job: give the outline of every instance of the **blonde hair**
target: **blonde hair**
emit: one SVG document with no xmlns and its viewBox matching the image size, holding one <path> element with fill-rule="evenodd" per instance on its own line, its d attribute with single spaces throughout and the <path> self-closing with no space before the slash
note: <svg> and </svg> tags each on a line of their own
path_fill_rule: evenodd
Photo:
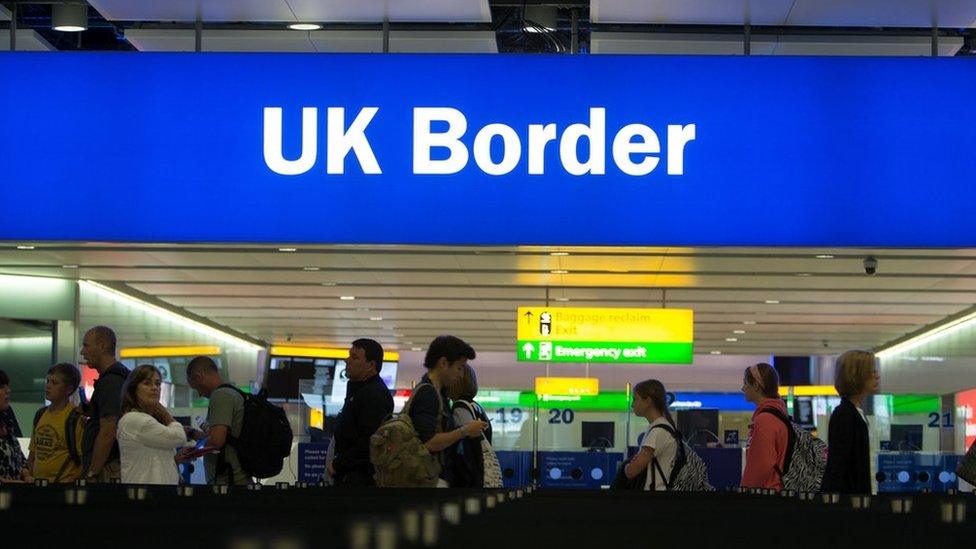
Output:
<svg viewBox="0 0 976 549">
<path fill-rule="evenodd" d="M 871 377 L 876 365 L 876 358 L 871 352 L 860 350 L 849 350 L 840 355 L 835 364 L 835 381 L 834 385 L 840 396 L 849 397 L 863 393 L 868 381 Z"/>
</svg>

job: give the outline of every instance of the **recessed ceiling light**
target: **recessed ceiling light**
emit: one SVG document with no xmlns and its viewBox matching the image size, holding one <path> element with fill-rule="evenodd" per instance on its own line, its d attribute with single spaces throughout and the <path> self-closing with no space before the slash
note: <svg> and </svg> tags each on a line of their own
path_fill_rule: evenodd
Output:
<svg viewBox="0 0 976 549">
<path fill-rule="evenodd" d="M 305 31 L 310 31 L 319 30 L 323 27 L 321 25 L 312 23 L 296 23 L 288 25 L 288 28 L 292 30 Z"/>
<path fill-rule="evenodd" d="M 722 351 L 714 350 L 709 352 L 711 353 L 709 354 L 714 355 L 721 355 L 722 353 Z"/>
<path fill-rule="evenodd" d="M 307 266 L 302 268 L 303 271 L 319 271 L 320 269 L 320 267 L 312 266 Z"/>
<path fill-rule="evenodd" d="M 52 29 L 57 31 L 66 32 L 81 32 L 87 30 L 88 18 L 88 7 L 86 3 L 79 4 L 60 4 L 53 6 L 51 19 Z"/>
<path fill-rule="evenodd" d="M 551 252 L 550 255 L 553 256 L 568 256 L 571 254 L 568 252 Z"/>
<path fill-rule="evenodd" d="M 815 256 L 818 259 L 832 259 L 836 256 L 829 254 L 820 254 Z"/>
<path fill-rule="evenodd" d="M 768 304 L 778 304 L 781 302 L 778 300 L 765 300 L 765 303 Z"/>
<path fill-rule="evenodd" d="M 734 330 L 733 333 L 736 334 L 744 334 L 747 332 L 744 330 Z"/>
<path fill-rule="evenodd" d="M 725 341 L 728 342 L 736 342 L 739 340 L 736 338 L 732 337 L 730 338 L 725 338 Z"/>
<path fill-rule="evenodd" d="M 297 251 L 297 248 L 284 247 L 276 249 L 280 252 L 283 252 L 288 253 Z"/>
<path fill-rule="evenodd" d="M 340 296 L 340 300 L 347 301 L 351 301 L 356 299 L 355 296 Z"/>
<path fill-rule="evenodd" d="M 561 297 L 557 298 L 554 298 L 555 301 L 560 302 L 569 302 L 570 300 L 569 298 Z"/>
<path fill-rule="evenodd" d="M 797 273 L 796 276 L 803 277 L 808 277 L 812 276 L 811 273 L 805 272 L 799 272 L 801 273 Z"/>
<path fill-rule="evenodd" d="M 16 249 L 21 250 L 34 250 L 36 246 L 30 245 L 20 245 L 16 247 Z"/>
<path fill-rule="evenodd" d="M 405 341 L 404 343 L 407 345 L 413 345 L 413 342 L 411 341 Z"/>
<path fill-rule="evenodd" d="M 422 351 L 422 348 L 420 347 L 411 347 L 411 351 Z"/>
<path fill-rule="evenodd" d="M 756 321 L 744 321 L 743 324 L 746 325 L 755 325 L 756 323 Z"/>
<path fill-rule="evenodd" d="M 334 282 L 322 282 L 321 285 L 324 286 L 335 286 L 338 285 Z"/>
<path fill-rule="evenodd" d="M 550 273 L 553 274 L 567 274 L 570 272 L 567 270 L 563 270 L 560 269 L 556 270 L 551 270 Z"/>
<path fill-rule="evenodd" d="M 370 317 L 370 320 L 373 321 L 382 321 L 383 319 L 383 317 Z"/>
<path fill-rule="evenodd" d="M 78 269 L 79 267 L 78 265 L 74 264 L 65 264 L 67 265 L 62 265 L 62 268 L 65 269 Z"/>
</svg>

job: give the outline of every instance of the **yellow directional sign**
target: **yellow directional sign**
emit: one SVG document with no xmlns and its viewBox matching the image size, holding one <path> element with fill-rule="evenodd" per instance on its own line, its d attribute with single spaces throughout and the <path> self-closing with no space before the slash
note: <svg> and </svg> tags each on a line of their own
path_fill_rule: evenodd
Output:
<svg viewBox="0 0 976 549">
<path fill-rule="evenodd" d="M 517 356 L 520 361 L 632 363 L 691 363 L 693 352 L 693 311 L 688 309 L 614 308 L 532 307 L 519 307 L 517 313 Z"/>
<path fill-rule="evenodd" d="M 597 396 L 599 393 L 599 382 L 598 378 L 578 378 L 556 377 L 537 377 L 535 380 L 535 391 L 537 395 L 564 396 Z"/>
</svg>

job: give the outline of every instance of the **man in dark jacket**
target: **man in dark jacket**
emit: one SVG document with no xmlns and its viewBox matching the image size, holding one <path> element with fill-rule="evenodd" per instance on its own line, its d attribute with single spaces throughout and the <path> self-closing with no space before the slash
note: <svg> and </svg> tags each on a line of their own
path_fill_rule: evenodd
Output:
<svg viewBox="0 0 976 549">
<path fill-rule="evenodd" d="M 384 419 L 393 412 L 393 400 L 389 389 L 380 377 L 384 353 L 382 346 L 372 339 L 358 339 L 352 343 L 346 363 L 347 390 L 343 408 L 338 416 L 334 437 L 334 459 L 330 465 L 330 473 L 338 486 L 374 486 L 374 469 L 369 458 L 370 437 L 374 434 Z"/>
</svg>

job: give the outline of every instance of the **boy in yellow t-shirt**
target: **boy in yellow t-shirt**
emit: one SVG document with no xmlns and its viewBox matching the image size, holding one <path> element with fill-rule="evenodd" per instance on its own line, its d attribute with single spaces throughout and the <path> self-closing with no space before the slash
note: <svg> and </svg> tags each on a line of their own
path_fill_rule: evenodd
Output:
<svg viewBox="0 0 976 549">
<path fill-rule="evenodd" d="M 39 410 L 35 416 L 33 434 L 31 438 L 28 465 L 35 479 L 46 479 L 52 482 L 72 482 L 81 477 L 81 442 L 84 424 L 81 414 L 69 400 L 80 384 L 81 377 L 77 367 L 69 363 L 62 363 L 51 367 L 48 372 L 45 393 L 50 405 Z"/>
</svg>

